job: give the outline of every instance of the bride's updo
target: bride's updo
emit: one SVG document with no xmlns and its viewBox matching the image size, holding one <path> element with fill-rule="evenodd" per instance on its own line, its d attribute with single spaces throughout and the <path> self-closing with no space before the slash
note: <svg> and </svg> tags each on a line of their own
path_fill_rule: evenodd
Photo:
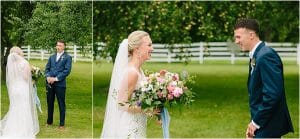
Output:
<svg viewBox="0 0 300 139">
<path fill-rule="evenodd" d="M 24 54 L 20 47 L 15 46 L 10 49 L 10 53 L 17 53 L 18 55 L 23 57 L 24 55 Z"/>
<path fill-rule="evenodd" d="M 138 47 L 141 43 L 142 42 L 142 38 L 146 36 L 148 36 L 150 35 L 146 32 L 144 31 L 139 30 L 135 31 L 130 34 L 129 33 L 128 40 L 128 50 L 129 56 L 132 56 L 133 50 Z"/>
</svg>

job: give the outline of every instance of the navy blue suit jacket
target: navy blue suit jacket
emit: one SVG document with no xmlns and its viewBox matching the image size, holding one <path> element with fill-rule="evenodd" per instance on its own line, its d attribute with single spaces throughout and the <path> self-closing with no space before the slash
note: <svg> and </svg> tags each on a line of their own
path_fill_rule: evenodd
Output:
<svg viewBox="0 0 300 139">
<path fill-rule="evenodd" d="M 261 127 L 255 133 L 256 137 L 279 137 L 289 132 L 293 132 L 293 128 L 291 120 L 286 101 L 285 90 L 284 86 L 283 65 L 281 60 L 278 54 L 271 48 L 267 46 L 266 47 L 263 41 L 256 49 L 253 56 L 252 62 L 253 70 L 249 64 L 248 93 L 249 91 L 249 102 L 251 115 L 251 119 Z"/>
<path fill-rule="evenodd" d="M 54 54 L 49 57 L 48 62 L 45 69 L 45 73 L 46 77 L 57 77 L 58 81 L 54 82 L 53 86 L 66 87 L 66 77 L 70 74 L 72 65 L 72 57 L 65 52 L 61 56 L 57 62 L 56 63 L 56 58 L 57 54 Z"/>
</svg>

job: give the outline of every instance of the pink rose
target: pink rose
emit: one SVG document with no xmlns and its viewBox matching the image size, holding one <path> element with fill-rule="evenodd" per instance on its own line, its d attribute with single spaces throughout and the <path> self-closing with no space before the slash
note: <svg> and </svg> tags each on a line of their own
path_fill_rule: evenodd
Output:
<svg viewBox="0 0 300 139">
<path fill-rule="evenodd" d="M 175 85 L 172 81 L 167 87 L 168 92 L 171 93 L 173 92 L 176 86 L 176 83 Z"/>
<path fill-rule="evenodd" d="M 178 81 L 179 79 L 179 75 L 178 74 L 174 74 L 172 77 L 173 81 Z"/>
<path fill-rule="evenodd" d="M 167 70 L 161 70 L 160 72 L 160 76 L 163 76 L 161 77 L 165 76 L 166 72 L 167 74 Z"/>
<path fill-rule="evenodd" d="M 156 77 L 157 81 L 161 82 L 159 83 L 164 83 L 165 81 L 165 79 L 158 77 Z"/>
<path fill-rule="evenodd" d="M 172 93 L 174 96 L 178 98 L 183 92 L 182 88 L 176 87 L 175 87 L 174 91 Z"/>
</svg>

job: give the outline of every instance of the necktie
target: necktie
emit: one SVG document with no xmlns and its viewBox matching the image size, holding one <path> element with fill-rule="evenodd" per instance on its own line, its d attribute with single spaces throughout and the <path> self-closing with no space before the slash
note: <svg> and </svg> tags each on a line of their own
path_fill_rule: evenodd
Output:
<svg viewBox="0 0 300 139">
<path fill-rule="evenodd" d="M 249 71 L 247 84 L 249 85 L 249 81 L 252 69 L 251 64 L 251 59 L 250 57 L 249 64 Z"/>
<path fill-rule="evenodd" d="M 250 57 L 249 64 L 249 73 L 251 73 L 252 68 L 251 64 L 252 60 Z"/>
</svg>

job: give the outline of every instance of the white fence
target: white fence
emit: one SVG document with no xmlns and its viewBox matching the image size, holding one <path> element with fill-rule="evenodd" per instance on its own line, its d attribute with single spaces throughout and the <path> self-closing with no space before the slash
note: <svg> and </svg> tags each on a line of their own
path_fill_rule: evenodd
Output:
<svg viewBox="0 0 300 139">
<path fill-rule="evenodd" d="M 82 61 L 92 62 L 93 57 L 92 56 L 92 46 L 84 46 L 84 48 L 82 48 L 79 46 L 73 45 L 75 46 L 66 46 L 66 51 L 72 58 L 73 62 Z M 26 46 L 22 46 L 21 49 L 22 49 L 24 53 L 24 57 L 28 58 L 26 59 L 28 60 L 33 59 L 37 59 L 44 60 L 49 58 L 53 53 L 53 52 L 47 50 L 41 49 L 32 49 L 30 45 Z"/>
<path fill-rule="evenodd" d="M 248 59 L 248 52 L 241 52 L 238 46 L 237 46 L 231 42 L 197 42 L 199 43 L 185 44 L 175 44 L 171 46 L 164 44 L 153 44 L 154 50 L 150 62 L 168 62 L 166 63 L 178 62 L 185 61 L 183 60 L 198 61 L 201 65 L 207 60 L 227 60 L 234 64 L 236 60 Z M 295 60 L 299 65 L 300 61 L 300 44 L 290 43 L 265 43 L 276 50 L 283 60 Z M 73 45 L 75 46 L 67 46 L 66 50 L 72 57 L 74 62 L 79 61 L 86 61 L 90 62 L 93 61 L 93 55 L 92 46 L 85 46 L 84 49 L 79 46 Z M 33 59 L 39 59 L 44 60 L 49 58 L 52 53 L 49 51 L 41 49 L 33 49 L 29 46 L 21 46 L 23 51 L 28 60 Z M 105 44 L 101 43 L 102 48 L 99 45 L 98 49 L 101 53 L 101 50 Z M 111 58 L 107 58 L 106 60 L 111 61 Z M 98 56 L 96 59 L 100 59 Z"/>
<path fill-rule="evenodd" d="M 166 63 L 178 62 L 186 60 L 195 61 L 199 61 L 200 64 L 204 63 L 207 60 L 227 60 L 234 64 L 236 60 L 249 59 L 248 52 L 242 52 L 238 46 L 231 42 L 197 42 L 199 43 L 185 44 L 177 44 L 170 46 L 163 44 L 153 44 L 154 49 L 150 62 L 168 62 Z M 265 43 L 276 50 L 283 60 L 295 60 L 299 65 L 300 57 L 300 51 L 299 44 L 291 43 Z M 101 47 L 98 47 L 98 51 L 102 49 Z M 105 60 L 112 60 L 109 58 Z M 185 59 L 186 56 L 189 59 Z M 181 57 L 184 60 L 180 60 Z M 102 45 L 103 47 L 103 42 Z"/>
</svg>

